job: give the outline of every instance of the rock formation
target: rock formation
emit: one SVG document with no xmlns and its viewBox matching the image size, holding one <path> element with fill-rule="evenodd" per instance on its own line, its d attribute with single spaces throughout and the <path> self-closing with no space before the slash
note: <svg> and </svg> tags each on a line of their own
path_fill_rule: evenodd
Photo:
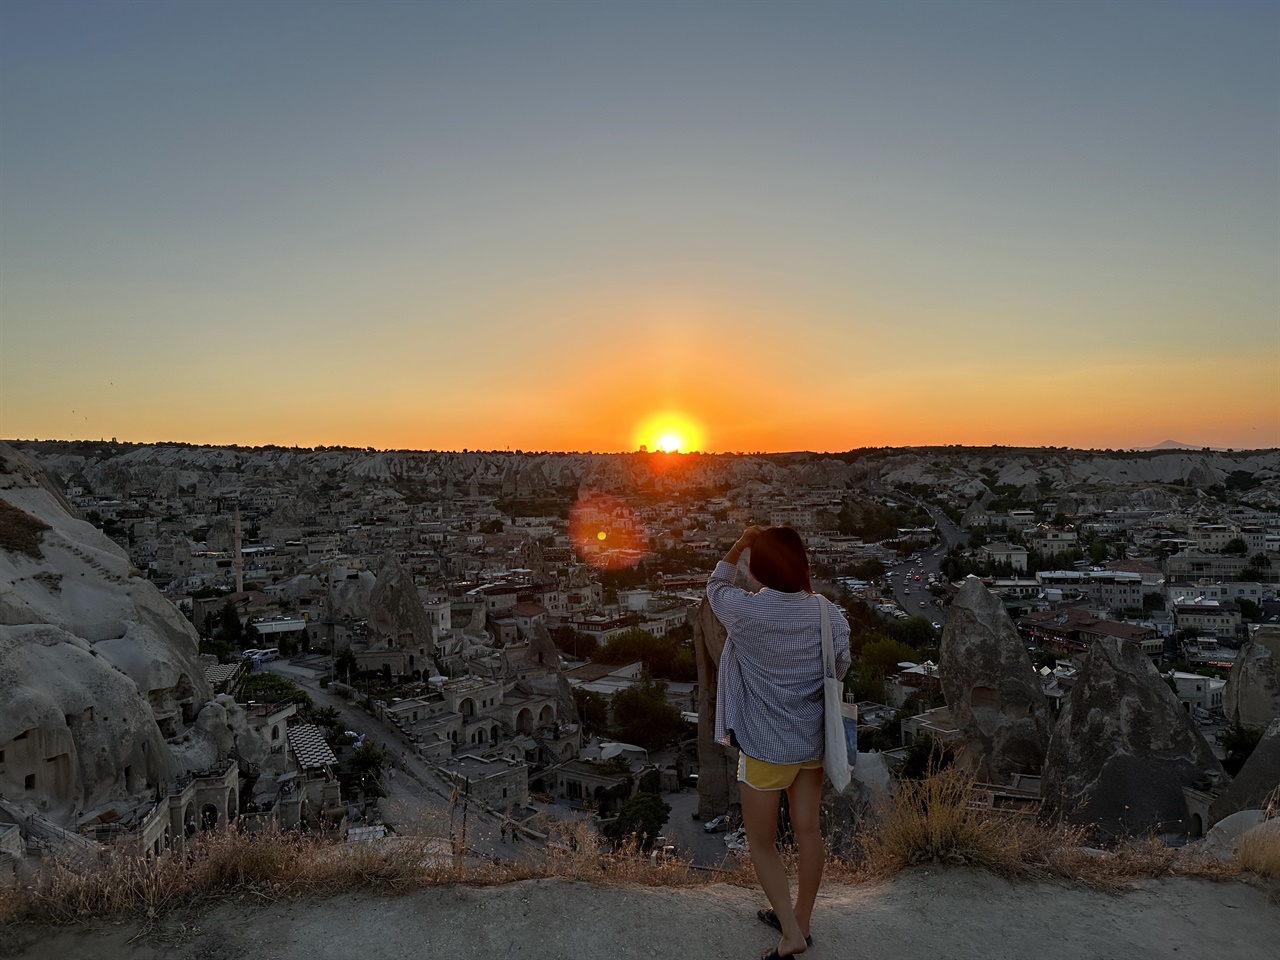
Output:
<svg viewBox="0 0 1280 960">
<path fill-rule="evenodd" d="M 964 758 L 980 780 L 1007 784 L 1017 773 L 1040 775 L 1050 736 L 1049 706 L 1025 647 L 1003 605 L 976 577 L 969 577 L 962 586 L 952 606 L 941 641 L 939 671 L 946 701 L 966 743 Z"/>
<path fill-rule="evenodd" d="M 65 502 L 35 462 L 0 443 L 0 505 L 5 517 L 4 531 L 22 536 L 0 538 L 0 739 L 0 792 L 15 802 L 72 824 L 85 811 L 150 791 L 185 769 L 184 756 L 189 748 L 203 760 L 227 756 L 211 727 L 196 724 L 211 699 L 194 629 L 168 600 L 132 569 L 124 551 L 90 524 L 72 517 Z"/>
<path fill-rule="evenodd" d="M 1242 810 L 1262 807 L 1280 787 L 1280 719 L 1276 719 L 1268 726 L 1254 750 L 1225 791 L 1210 805 L 1209 820 L 1214 823 L 1232 814 Z"/>
<path fill-rule="evenodd" d="M 1181 830 L 1187 806 L 1181 789 L 1214 776 L 1226 778 L 1220 764 L 1175 695 L 1137 645 L 1107 637 L 1094 643 L 1055 727 L 1046 760 L 1042 789 L 1046 810 L 1076 822 L 1094 824 L 1109 835 Z"/>
<path fill-rule="evenodd" d="M 414 667 L 433 674 L 439 671 L 435 662 L 435 634 L 412 577 L 392 556 L 388 555 L 383 561 L 370 597 L 370 624 L 378 638 L 390 647 L 407 649 L 415 656 Z"/>
<path fill-rule="evenodd" d="M 724 813 L 739 802 L 736 774 L 737 750 L 720 744 L 714 739 L 715 709 L 718 684 L 718 665 L 728 634 L 712 610 L 709 602 L 704 598 L 693 622 L 694 645 L 698 676 L 698 723 L 697 752 L 699 763 L 698 792 L 699 796 L 698 815 L 708 819 Z"/>
<path fill-rule="evenodd" d="M 538 694 L 555 696 L 557 705 L 557 717 L 563 721 L 577 722 L 579 718 L 575 699 L 571 688 L 563 673 L 560 661 L 560 653 L 548 629 L 540 622 L 534 624 L 527 657 L 529 662 L 548 667 L 547 676 L 530 682 L 530 688 Z"/>
<path fill-rule="evenodd" d="M 1280 715 L 1280 626 L 1264 625 L 1255 629 L 1249 639 L 1242 645 L 1232 666 L 1224 692 L 1224 712 L 1228 720 L 1236 721 L 1246 726 L 1265 728 Z"/>
</svg>

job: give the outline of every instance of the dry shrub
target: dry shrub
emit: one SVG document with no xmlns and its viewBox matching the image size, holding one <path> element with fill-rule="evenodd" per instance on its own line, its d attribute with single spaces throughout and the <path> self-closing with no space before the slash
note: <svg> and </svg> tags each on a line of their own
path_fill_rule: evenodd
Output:
<svg viewBox="0 0 1280 960">
<path fill-rule="evenodd" d="M 584 819 L 561 820 L 546 818 L 536 824 L 547 837 L 542 875 L 597 882 L 681 887 L 694 886 L 710 882 L 715 879 L 715 871 L 698 871 L 688 859 L 661 853 L 645 853 L 642 838 L 633 838 L 615 849 L 602 844 L 594 827 Z"/>
<path fill-rule="evenodd" d="M 459 879 L 446 842 L 429 836 L 392 837 L 379 842 L 331 843 L 317 837 L 274 830 L 249 833 L 232 829 L 196 837 L 186 855 L 174 854 L 151 859 L 118 856 L 91 865 L 56 859 L 42 865 L 27 885 L 6 887 L 0 894 L 0 917 L 58 923 L 127 916 L 155 917 L 170 909 L 233 892 L 253 891 L 269 898 L 311 892 L 331 893 L 358 888 L 402 889 Z"/>
<path fill-rule="evenodd" d="M 1265 877 L 1280 878 L 1280 832 L 1272 830 L 1265 832 L 1258 831 L 1242 838 L 1237 854 L 1237 860 L 1242 868 Z"/>
<path fill-rule="evenodd" d="M 301 895 L 375 889 L 396 892 L 449 883 L 491 885 L 528 879 L 552 877 L 608 883 L 630 883 L 653 886 L 690 886 L 713 881 L 714 875 L 696 870 L 686 859 L 646 855 L 637 841 L 617 849 L 602 848 L 594 830 L 587 821 L 546 821 L 546 844 L 528 841 L 528 855 L 509 861 L 468 855 L 459 837 L 451 841 L 439 822 L 424 824 L 405 834 L 356 843 L 333 842 L 314 835 L 268 830 L 252 833 L 231 829 L 195 837 L 186 855 L 174 854 L 152 859 L 117 856 L 90 865 L 57 859 L 42 864 L 26 885 L 0 885 L 0 923 L 21 920 L 49 923 L 72 923 L 90 919 L 155 918 L 172 909 L 235 893 L 252 893 L 269 900 Z"/>
<path fill-rule="evenodd" d="M 1264 819 L 1259 825 L 1242 837 L 1237 853 L 1237 861 L 1242 868 L 1265 877 L 1280 878 L 1280 786 L 1271 792 L 1262 806 Z"/>
<path fill-rule="evenodd" d="M 1103 850 L 1089 848 L 1087 828 L 1040 819 L 1028 814 L 988 808 L 972 803 L 976 785 L 971 775 L 950 767 L 923 780 L 901 782 L 894 796 L 878 808 L 876 825 L 862 834 L 862 865 L 879 875 L 888 875 L 910 865 L 926 862 L 975 866 L 1009 878 L 1064 880 L 1100 889 L 1123 890 L 1139 877 L 1193 876 L 1221 880 L 1237 875 L 1239 869 L 1212 858 L 1169 847 L 1155 837 L 1126 840 Z"/>
<path fill-rule="evenodd" d="M 488 885 L 550 877 L 590 882 L 685 888 L 719 881 L 754 886 L 755 877 L 743 858 L 735 869 L 700 869 L 684 858 L 646 854 L 639 840 L 616 849 L 603 845 L 589 820 L 540 818 L 523 823 L 527 846 L 513 848 L 514 860 L 497 860 L 469 854 L 456 824 L 444 818 L 416 824 L 400 835 L 359 843 L 332 842 L 313 835 L 267 830 L 253 834 L 232 829 L 196 837 L 187 854 L 150 859 L 114 857 L 92 865 L 56 860 L 44 863 L 26 885 L 0 885 L 0 924 L 20 920 L 56 923 L 127 917 L 151 919 L 172 909 L 235 893 L 252 893 L 267 899 L 371 889 L 394 892 L 450 883 Z M 1084 829 L 1046 823 L 1029 815 L 982 808 L 973 803 L 974 779 L 949 768 L 921 781 L 902 781 L 893 797 L 878 805 L 873 820 L 857 836 L 850 855 L 828 860 L 829 881 L 854 883 L 887 876 L 907 866 L 924 862 L 976 866 L 1010 878 L 1065 880 L 1101 889 L 1124 890 L 1138 877 L 1194 876 L 1220 880 L 1239 875 L 1240 867 L 1168 847 L 1154 838 L 1130 840 L 1104 851 L 1088 849 Z M 1241 848 L 1240 861 L 1248 870 L 1280 876 L 1280 838 L 1273 834 Z M 782 853 L 793 868 L 794 850 Z"/>
<path fill-rule="evenodd" d="M 973 778 L 952 767 L 920 780 L 902 780 L 892 798 L 878 806 L 876 828 L 862 835 L 867 865 L 880 872 L 890 873 L 907 866 L 924 862 L 979 866 L 1004 874 L 1024 873 L 1023 851 L 1039 846 L 1039 838 L 1027 828 L 1026 817 L 998 817 L 987 811 L 972 808 Z"/>
</svg>

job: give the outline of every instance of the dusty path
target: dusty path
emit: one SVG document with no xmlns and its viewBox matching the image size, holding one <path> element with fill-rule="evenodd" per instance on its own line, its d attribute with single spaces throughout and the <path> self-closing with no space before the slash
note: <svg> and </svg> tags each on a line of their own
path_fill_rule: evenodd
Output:
<svg viewBox="0 0 1280 960">
<path fill-rule="evenodd" d="M 440 887 L 400 896 L 348 895 L 325 900 L 269 903 L 250 897 L 168 919 L 149 936 L 129 944 L 139 931 L 130 925 L 55 930 L 20 927 L 0 931 L 0 957 L 45 960 L 425 960 L 431 958 L 552 960 L 665 957 L 752 960 L 770 943 L 770 931 L 753 918 L 758 898 L 751 890 L 723 885 L 686 890 L 593 885 L 546 879 L 486 888 Z M 814 924 L 813 960 L 1148 960 L 1220 957 L 1236 960 L 1274 960 L 1280 937 L 1280 907 L 1269 905 L 1263 891 L 1244 884 L 1179 879 L 1146 883 L 1139 891 L 1116 897 L 1046 884 L 1010 883 L 973 870 L 916 870 L 879 884 L 829 888 L 821 898 Z"/>
</svg>

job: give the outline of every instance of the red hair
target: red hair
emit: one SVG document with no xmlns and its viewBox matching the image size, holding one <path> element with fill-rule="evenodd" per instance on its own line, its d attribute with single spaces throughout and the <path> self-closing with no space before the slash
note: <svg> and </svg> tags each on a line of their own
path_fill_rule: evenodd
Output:
<svg viewBox="0 0 1280 960">
<path fill-rule="evenodd" d="M 809 563 L 805 547 L 800 535 L 791 527 L 775 526 L 763 530 L 752 543 L 748 567 L 752 577 L 766 587 L 784 592 L 812 592 Z"/>
</svg>

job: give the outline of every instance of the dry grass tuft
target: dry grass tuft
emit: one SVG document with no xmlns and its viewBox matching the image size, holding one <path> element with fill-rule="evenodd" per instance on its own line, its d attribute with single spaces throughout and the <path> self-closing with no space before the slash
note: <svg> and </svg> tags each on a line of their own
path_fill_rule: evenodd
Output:
<svg viewBox="0 0 1280 960">
<path fill-rule="evenodd" d="M 1263 805 L 1264 821 L 1242 838 L 1237 853 L 1237 860 L 1242 868 L 1264 877 L 1280 878 L 1280 787 L 1276 787 Z"/>
<path fill-rule="evenodd" d="M 151 859 L 119 856 L 90 867 L 57 859 L 42 866 L 28 884 L 0 889 L 0 922 L 22 919 L 53 923 L 75 922 L 91 918 L 156 917 L 173 908 L 233 892 L 251 891 L 270 898 L 306 893 L 330 893 L 359 888 L 403 889 L 459 879 L 452 860 L 439 840 L 427 837 L 397 837 L 381 843 L 335 844 L 305 835 L 274 831 L 247 834 L 234 829 L 198 836 L 186 857 L 175 855 Z"/>
<path fill-rule="evenodd" d="M 40 540 L 43 533 L 51 528 L 47 523 L 14 506 L 6 500 L 0 498 L 0 548 L 13 552 L 20 552 L 37 559 L 43 557 L 40 545 Z"/>
<path fill-rule="evenodd" d="M 645 855 L 640 842 L 606 851 L 589 821 L 541 818 L 523 827 L 546 842 L 529 841 L 513 861 L 470 857 L 452 819 L 419 823 L 403 834 L 367 843 L 341 843 L 306 834 L 231 830 L 198 836 L 186 856 L 167 856 L 154 860 L 117 857 L 92 867 L 56 860 L 44 864 L 26 885 L 0 886 L 0 924 L 21 920 L 58 924 L 94 919 L 134 918 L 147 922 L 172 910 L 236 893 L 251 893 L 268 900 L 370 889 L 397 892 L 450 883 L 489 885 L 551 877 L 596 883 L 689 887 L 715 882 L 755 885 L 754 874 L 745 861 L 735 870 L 703 870 L 678 857 Z M 1128 841 L 1103 851 L 1086 848 L 1087 834 L 1082 828 L 1046 823 L 1028 815 L 974 806 L 972 777 L 950 768 L 922 781 L 905 781 L 857 836 L 851 856 L 830 859 L 826 874 L 832 882 L 855 883 L 884 878 L 912 864 L 933 863 L 979 867 L 1012 879 L 1065 881 L 1101 890 L 1123 891 L 1141 877 L 1191 876 L 1219 880 L 1239 876 L 1241 867 L 1271 877 L 1280 876 L 1280 834 L 1273 833 L 1241 849 L 1238 866 L 1172 849 L 1153 838 Z"/>
<path fill-rule="evenodd" d="M 1091 849 L 1086 828 L 1041 820 L 1026 814 L 981 808 L 972 804 L 974 778 L 952 767 L 921 781 L 902 781 L 894 798 L 879 810 L 878 825 L 862 834 L 862 859 L 866 867 L 879 876 L 890 875 L 905 867 L 926 862 L 980 867 L 1003 877 L 1067 881 L 1098 889 L 1118 891 L 1130 888 L 1133 880 L 1145 877 L 1192 876 L 1218 880 L 1239 875 L 1235 866 L 1167 846 L 1155 838 L 1129 840 L 1105 850 Z"/>
<path fill-rule="evenodd" d="M 392 893 L 451 883 L 493 885 L 528 879 L 556 877 L 594 882 L 686 887 L 707 883 L 714 879 L 680 858 L 645 856 L 638 843 L 601 853 L 597 836 L 585 821 L 547 821 L 545 846 L 528 845 L 529 856 L 507 862 L 462 855 L 460 846 L 433 825 L 421 832 L 361 843 L 332 842 L 312 835 L 271 831 L 249 833 L 233 829 L 197 836 L 186 856 L 172 855 L 151 860 L 119 856 L 90 867 L 58 859 L 43 864 L 27 884 L 0 886 L 0 924 L 21 920 L 57 924 L 116 918 L 154 919 L 169 911 L 235 893 L 254 893 L 267 900 L 375 889 Z"/>
</svg>

